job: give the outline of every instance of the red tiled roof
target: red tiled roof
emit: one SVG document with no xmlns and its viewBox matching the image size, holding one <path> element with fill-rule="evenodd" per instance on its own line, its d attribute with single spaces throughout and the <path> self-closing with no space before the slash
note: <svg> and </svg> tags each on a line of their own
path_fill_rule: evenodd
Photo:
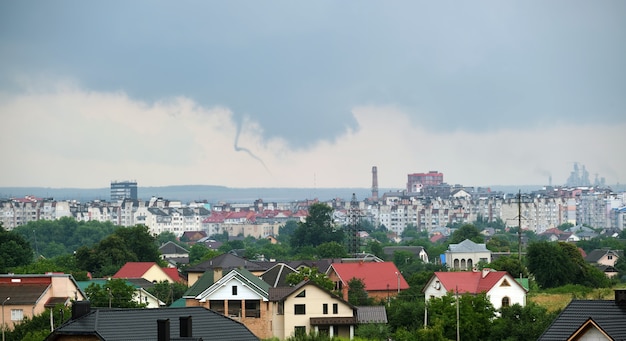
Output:
<svg viewBox="0 0 626 341">
<path fill-rule="evenodd" d="M 483 271 L 462 271 L 458 272 L 435 272 L 434 274 L 439 280 L 445 289 L 453 292 L 457 290 L 461 294 L 465 293 L 476 294 L 483 292 L 487 292 L 501 279 L 508 273 L 504 271 L 488 271 L 483 279 Z M 518 283 L 513 280 L 513 282 Z"/>
<path fill-rule="evenodd" d="M 158 265 L 154 262 L 127 262 L 116 274 L 111 277 L 116 278 L 140 278 L 153 266 Z"/>
<path fill-rule="evenodd" d="M 363 280 L 366 290 L 370 291 L 379 290 L 388 290 L 388 288 L 398 289 L 398 276 L 400 280 L 400 290 L 405 290 L 409 288 L 408 284 L 393 262 L 357 262 L 353 263 L 333 263 L 331 266 L 345 285 L 353 278 L 358 278 Z"/>
<path fill-rule="evenodd" d="M 179 282 L 181 279 L 177 268 L 172 268 L 166 267 L 161 269 L 175 282 Z"/>
</svg>

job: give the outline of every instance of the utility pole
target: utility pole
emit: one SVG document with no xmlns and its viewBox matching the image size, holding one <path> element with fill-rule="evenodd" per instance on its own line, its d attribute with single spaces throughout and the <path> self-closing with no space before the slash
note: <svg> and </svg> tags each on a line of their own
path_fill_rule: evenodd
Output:
<svg viewBox="0 0 626 341">
<path fill-rule="evenodd" d="M 522 227 L 521 222 L 522 218 L 521 211 L 521 190 L 519 190 L 518 195 L 518 260 L 521 265 L 522 259 L 521 260 L 522 249 Z"/>
</svg>

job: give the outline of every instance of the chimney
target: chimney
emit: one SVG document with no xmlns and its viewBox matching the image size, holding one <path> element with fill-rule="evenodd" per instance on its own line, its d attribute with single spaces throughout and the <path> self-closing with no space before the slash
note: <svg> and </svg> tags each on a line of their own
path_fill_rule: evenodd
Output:
<svg viewBox="0 0 626 341">
<path fill-rule="evenodd" d="M 621 307 L 626 307 L 626 289 L 619 289 L 615 290 L 615 304 Z"/>
<path fill-rule="evenodd" d="M 183 337 L 192 337 L 192 317 L 190 316 L 181 316 L 180 318 L 179 316 L 180 335 L 181 339 Z"/>
<path fill-rule="evenodd" d="M 157 341 L 170 341 L 170 326 L 169 319 L 158 319 L 157 322 Z"/>
<path fill-rule="evenodd" d="M 75 301 L 72 305 L 72 312 L 71 319 L 74 320 L 86 315 L 90 313 L 90 301 Z"/>
<path fill-rule="evenodd" d="M 372 168 L 372 200 L 375 202 L 379 201 L 378 200 L 378 185 L 377 168 L 378 167 L 374 166 Z"/>
<path fill-rule="evenodd" d="M 485 278 L 489 273 L 489 272 L 493 271 L 489 268 L 483 268 L 482 271 L 482 278 Z"/>
</svg>

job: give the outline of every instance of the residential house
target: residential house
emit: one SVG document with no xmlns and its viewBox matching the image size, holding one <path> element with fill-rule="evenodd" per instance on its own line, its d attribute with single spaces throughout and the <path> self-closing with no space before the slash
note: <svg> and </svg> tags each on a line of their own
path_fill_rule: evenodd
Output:
<svg viewBox="0 0 626 341">
<path fill-rule="evenodd" d="M 538 341 L 563 341 L 586 340 L 626 340 L 626 290 L 615 290 L 615 300 L 572 300 L 563 310 L 539 338 Z"/>
<path fill-rule="evenodd" d="M 185 231 L 182 235 L 180 239 L 191 244 L 192 244 L 203 238 L 209 237 L 205 231 Z"/>
<path fill-rule="evenodd" d="M 407 252 L 413 255 L 414 258 L 422 261 L 425 263 L 429 263 L 428 255 L 425 250 L 423 246 L 387 246 L 383 248 L 383 252 L 387 260 L 393 260 L 395 252 L 400 251 Z"/>
<path fill-rule="evenodd" d="M 180 278 L 172 278 L 165 269 L 160 267 L 156 262 L 127 262 L 117 273 L 112 276 L 112 278 L 130 279 L 135 278 L 142 278 L 154 283 L 157 283 L 162 281 L 166 281 L 170 283 L 175 283 Z"/>
<path fill-rule="evenodd" d="M 180 264 L 189 264 L 189 251 L 181 246 L 171 241 L 169 241 L 158 248 L 162 259 L 167 261 L 171 266 L 175 267 Z"/>
<path fill-rule="evenodd" d="M 515 304 L 525 306 L 527 290 L 518 281 L 505 271 L 496 271 L 489 269 L 484 269 L 480 271 L 440 272 L 435 272 L 422 290 L 424 293 L 426 302 L 433 298 L 441 298 L 449 293 L 468 294 L 476 294 L 485 293 L 496 310 L 504 306 L 509 306 Z"/>
<path fill-rule="evenodd" d="M 13 329 L 14 325 L 26 318 L 31 318 L 42 313 L 47 309 L 52 309 L 58 304 L 69 306 L 72 301 L 81 301 L 86 299 L 86 296 L 71 274 L 48 273 L 43 275 L 35 274 L 4 274 L 0 275 L 0 299 L 3 303 L 2 319 L 8 329 Z"/>
<path fill-rule="evenodd" d="M 607 277 L 611 278 L 619 274 L 615 266 L 615 264 L 619 258 L 623 256 L 623 250 L 612 250 L 608 248 L 603 249 L 596 249 L 590 252 L 585 258 L 586 261 L 594 265 L 604 272 Z"/>
<path fill-rule="evenodd" d="M 152 287 L 154 284 L 145 280 L 141 279 L 132 281 L 130 280 L 126 280 L 126 284 L 130 286 L 134 287 L 133 301 L 139 304 L 145 304 L 147 308 L 157 308 L 164 307 L 166 304 L 146 290 L 148 287 Z M 80 288 L 84 291 L 92 284 L 98 285 L 102 287 L 107 283 L 108 279 L 93 279 L 86 281 L 79 281 L 77 282 Z"/>
<path fill-rule="evenodd" d="M 354 278 L 362 280 L 369 297 L 377 299 L 388 299 L 397 295 L 400 291 L 409 289 L 409 285 L 393 262 L 351 262 L 349 263 L 332 263 L 326 272 L 329 279 L 335 283 L 335 289 L 340 292 L 343 299 L 347 301 L 348 295 L 348 282 Z"/>
<path fill-rule="evenodd" d="M 243 268 L 236 268 L 230 270 L 199 293 L 196 293 L 197 287 L 192 288 L 183 296 L 186 300 L 186 306 L 202 306 L 241 322 L 245 325 L 258 337 L 264 339 L 272 337 L 271 314 L 268 293 L 270 285 Z M 213 272 L 207 270 L 208 274 L 204 284 L 209 284 Z"/>
<path fill-rule="evenodd" d="M 50 334 L 44 341 L 63 341 L 86 340 L 100 341 L 113 340 L 155 340 L 159 341 L 174 340 L 188 340 L 192 341 L 207 340 L 260 341 L 255 335 L 240 322 L 230 319 L 220 314 L 201 307 L 168 308 L 162 309 L 91 309 L 87 301 L 83 304 L 73 306 L 71 319 Z"/>
<path fill-rule="evenodd" d="M 471 270 L 480 262 L 487 264 L 491 262 L 491 251 L 487 249 L 485 243 L 476 243 L 466 238 L 465 240 L 457 244 L 450 244 L 447 251 L 445 253 L 445 260 L 448 268 L 456 270 Z"/>
<path fill-rule="evenodd" d="M 310 281 L 304 281 L 293 287 L 278 287 L 269 289 L 269 297 L 272 307 L 272 316 L 271 325 L 273 332 L 273 336 L 282 340 L 291 336 L 313 333 L 318 333 L 334 337 L 340 337 L 353 339 L 355 328 L 358 322 L 357 317 L 357 308 L 341 298 Z"/>
<path fill-rule="evenodd" d="M 296 273 L 298 271 L 287 264 L 283 263 L 278 263 L 258 276 L 272 287 L 289 286 L 287 282 L 287 276 L 292 273 Z"/>
</svg>

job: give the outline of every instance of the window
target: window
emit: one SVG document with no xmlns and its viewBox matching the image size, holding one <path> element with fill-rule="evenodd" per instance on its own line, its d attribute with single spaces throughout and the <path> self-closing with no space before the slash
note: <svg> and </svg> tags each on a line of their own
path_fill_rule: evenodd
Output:
<svg viewBox="0 0 626 341">
<path fill-rule="evenodd" d="M 230 288 L 232 289 L 232 295 L 236 296 L 238 291 L 237 287 L 238 286 L 234 285 Z"/>
<path fill-rule="evenodd" d="M 298 293 L 295 297 L 306 297 L 306 290 L 301 291 L 303 292 Z"/>
<path fill-rule="evenodd" d="M 284 301 L 279 301 L 281 302 L 278 302 L 277 310 L 277 314 L 280 315 L 284 314 Z"/>
<path fill-rule="evenodd" d="M 508 307 L 510 305 L 510 301 L 509 297 L 506 297 L 506 296 L 502 298 L 502 307 Z"/>
<path fill-rule="evenodd" d="M 306 334 L 306 326 L 295 326 L 294 328 L 294 332 L 295 336 L 305 336 Z"/>
<path fill-rule="evenodd" d="M 503 286 L 510 286 L 509 282 L 505 279 L 504 279 L 501 285 L 501 286 L 505 287 Z"/>
<path fill-rule="evenodd" d="M 612 255 L 608 255 L 607 258 L 608 260 L 612 260 L 613 258 L 613 256 Z"/>
<path fill-rule="evenodd" d="M 23 319 L 23 310 L 21 309 L 11 309 L 11 320 L 14 321 L 22 321 Z"/>
<path fill-rule="evenodd" d="M 326 304 L 323 304 L 323 313 L 324 315 L 328 314 L 328 304 L 324 303 Z"/>
<path fill-rule="evenodd" d="M 294 307 L 294 314 L 297 315 L 305 315 L 306 313 L 306 306 L 303 304 L 295 304 Z"/>
<path fill-rule="evenodd" d="M 339 304 L 335 303 L 333 305 L 333 314 L 338 314 L 338 305 Z"/>
</svg>

